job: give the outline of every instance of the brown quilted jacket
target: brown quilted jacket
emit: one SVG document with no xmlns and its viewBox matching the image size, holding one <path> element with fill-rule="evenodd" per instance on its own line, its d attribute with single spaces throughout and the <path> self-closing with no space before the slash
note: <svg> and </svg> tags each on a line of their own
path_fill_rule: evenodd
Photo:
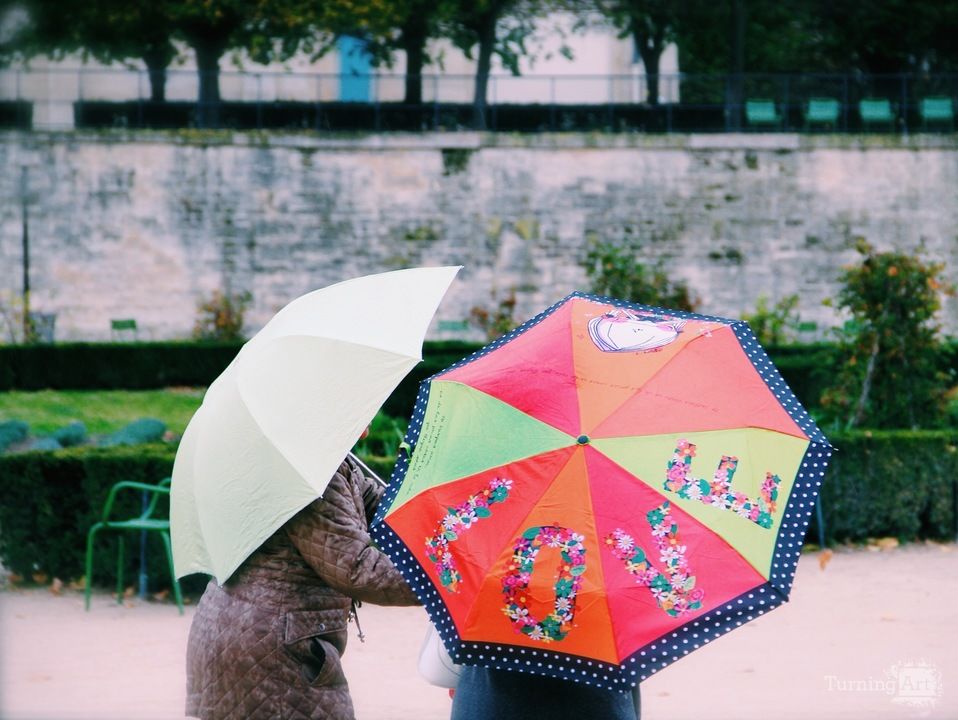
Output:
<svg viewBox="0 0 958 720">
<path fill-rule="evenodd" d="M 418 605 L 418 600 L 387 557 L 372 545 L 367 527 L 383 490 L 347 460 L 339 468 L 322 496 L 298 513 L 258 549 L 222 587 L 211 580 L 199 604 L 190 631 L 187 654 L 187 715 L 207 719 L 253 720 L 350 719 L 355 715 L 340 660 L 347 641 L 346 627 L 352 599 L 384 605 Z"/>
</svg>

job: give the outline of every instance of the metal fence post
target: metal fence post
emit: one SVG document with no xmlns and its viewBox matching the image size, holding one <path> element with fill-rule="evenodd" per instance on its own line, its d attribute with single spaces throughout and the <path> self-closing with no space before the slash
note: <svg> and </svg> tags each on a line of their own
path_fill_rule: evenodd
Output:
<svg viewBox="0 0 958 720">
<path fill-rule="evenodd" d="M 789 84 L 789 76 L 784 74 L 783 81 L 783 130 L 787 131 L 790 127 L 789 116 L 790 105 Z"/>
<path fill-rule="evenodd" d="M 550 130 L 554 132 L 556 129 L 556 95 L 555 91 L 556 79 L 553 74 L 550 78 Z"/>
<path fill-rule="evenodd" d="M 900 78 L 901 88 L 901 105 L 902 131 L 906 136 L 908 132 L 908 77 L 906 74 L 902 74 Z"/>
<path fill-rule="evenodd" d="M 261 131 L 263 127 L 262 104 L 262 74 L 257 72 L 256 77 L 257 98 L 256 105 L 256 115 L 257 129 Z"/>
<path fill-rule="evenodd" d="M 816 511 L 816 521 L 818 533 L 819 544 L 822 549 L 826 548 L 825 541 L 825 525 L 822 507 L 822 496 L 820 492 L 816 500 L 815 513 Z"/>
<path fill-rule="evenodd" d="M 842 130 L 846 132 L 848 131 L 848 106 L 849 102 L 848 83 L 848 77 L 847 74 L 843 76 L 843 90 L 842 113 Z"/>
<path fill-rule="evenodd" d="M 316 80 L 315 127 L 316 132 L 320 132 L 322 128 L 321 118 L 322 114 L 322 74 L 317 74 Z"/>
<path fill-rule="evenodd" d="M 143 73 L 138 70 L 137 79 L 137 127 L 141 129 L 143 128 L 144 117 L 143 108 Z"/>
</svg>

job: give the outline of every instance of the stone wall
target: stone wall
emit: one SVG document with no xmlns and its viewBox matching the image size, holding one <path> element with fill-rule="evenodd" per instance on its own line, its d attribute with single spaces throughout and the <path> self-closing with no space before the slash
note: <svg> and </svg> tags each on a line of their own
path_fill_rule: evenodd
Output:
<svg viewBox="0 0 958 720">
<path fill-rule="evenodd" d="M 927 256 L 946 262 L 949 279 L 958 282 L 958 143 L 954 136 L 884 137 L 768 135 L 674 136 L 602 135 L 507 136 L 470 134 L 342 137 L 182 132 L 168 133 L 0 133 L 0 303 L 9 311 L 22 287 L 22 206 L 27 208 L 33 310 L 56 313 L 56 339 L 108 339 L 111 318 L 136 318 L 143 338 L 188 338 L 196 320 L 198 302 L 217 290 L 252 293 L 247 329 L 254 332 L 282 305 L 303 292 L 356 275 L 422 264 L 463 264 L 464 268 L 440 309 L 439 320 L 467 319 L 473 306 L 488 306 L 514 289 L 520 318 L 537 312 L 574 289 L 588 289 L 582 264 L 589 240 L 600 238 L 639 244 L 650 262 L 659 261 L 695 291 L 702 311 L 732 317 L 753 309 L 760 295 L 775 299 L 797 292 L 801 317 L 824 329 L 841 321 L 822 301 L 835 295 L 841 265 L 855 261 L 854 240 L 862 236 L 880 248 L 925 249 Z M 958 335 L 958 303 L 947 298 L 942 319 L 949 334 Z M 435 325 L 433 335 L 450 337 Z"/>
</svg>

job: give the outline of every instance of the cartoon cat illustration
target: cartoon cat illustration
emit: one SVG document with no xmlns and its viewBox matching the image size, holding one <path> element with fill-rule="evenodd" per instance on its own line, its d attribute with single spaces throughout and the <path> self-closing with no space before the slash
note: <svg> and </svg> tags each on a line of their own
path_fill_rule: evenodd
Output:
<svg viewBox="0 0 958 720">
<path fill-rule="evenodd" d="M 605 352 L 620 352 L 653 351 L 674 341 L 678 336 L 687 321 L 680 319 L 654 315 L 642 316 L 631 310 L 625 309 L 614 309 L 590 321 L 588 326 L 591 339 L 599 349 Z"/>
</svg>

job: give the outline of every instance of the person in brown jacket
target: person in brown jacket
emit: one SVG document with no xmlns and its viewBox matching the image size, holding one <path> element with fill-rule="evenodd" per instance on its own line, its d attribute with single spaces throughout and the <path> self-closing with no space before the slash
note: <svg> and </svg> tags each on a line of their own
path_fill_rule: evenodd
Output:
<svg viewBox="0 0 958 720">
<path fill-rule="evenodd" d="M 383 605 L 414 605 L 421 604 L 389 559 L 373 545 L 367 529 L 383 490 L 379 483 L 367 477 L 352 460 L 343 461 L 323 494 L 280 528 L 221 586 L 211 580 L 199 604 L 190 631 L 187 653 L 187 715 L 207 720 L 312 719 L 351 720 L 355 713 L 340 658 L 346 647 L 348 619 L 354 600 Z"/>
</svg>

